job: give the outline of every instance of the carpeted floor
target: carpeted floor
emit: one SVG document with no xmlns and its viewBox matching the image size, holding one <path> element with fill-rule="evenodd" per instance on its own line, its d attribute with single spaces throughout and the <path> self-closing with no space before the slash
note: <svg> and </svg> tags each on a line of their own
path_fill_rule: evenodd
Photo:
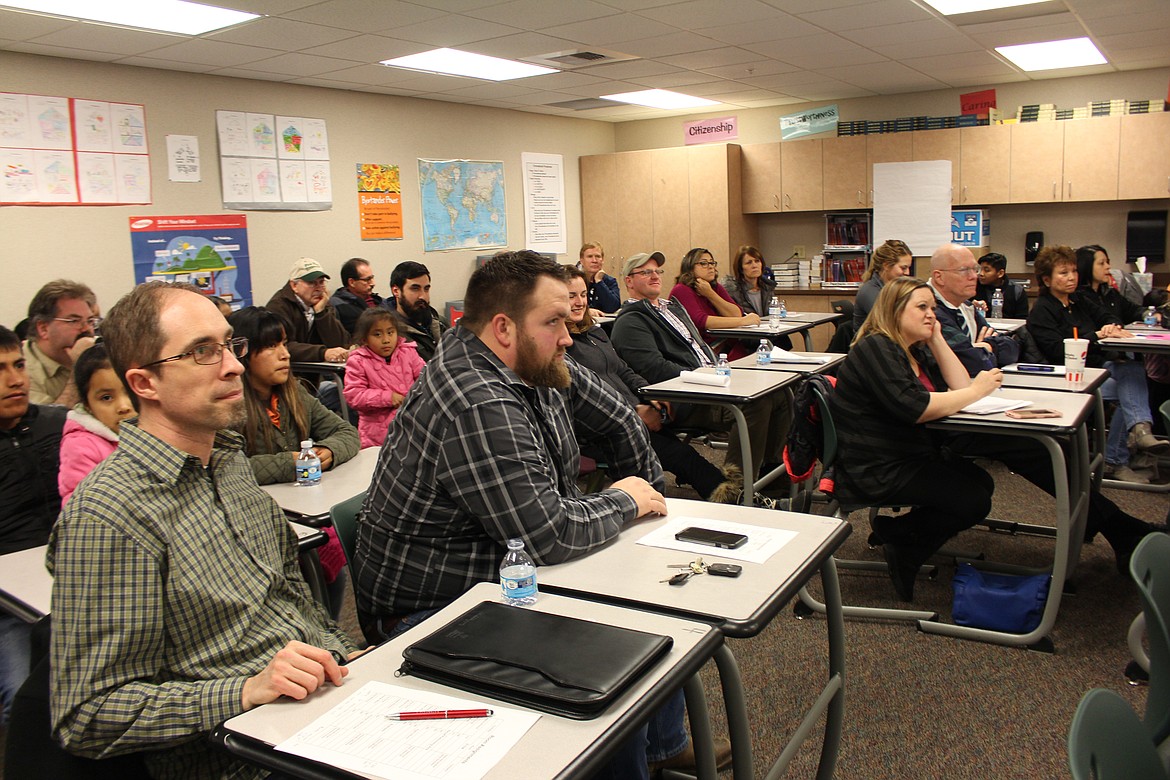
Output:
<svg viewBox="0 0 1170 780">
<path fill-rule="evenodd" d="M 1049 654 L 921 634 L 910 624 L 869 621 L 846 621 L 847 661 L 845 730 L 836 776 L 845 780 L 928 778 L 1068 778 L 1065 742 L 1069 721 L 1080 697 L 1091 687 L 1107 687 L 1121 692 L 1139 713 L 1144 712 L 1146 689 L 1127 686 L 1122 671 L 1130 658 L 1125 639 L 1128 626 L 1140 609 L 1134 585 L 1116 573 L 1112 552 L 1102 539 L 1085 546 L 1073 580 L 1077 594 L 1065 597 L 1053 635 L 1056 653 Z M 823 619 L 796 620 L 788 608 L 760 636 L 731 643 L 741 669 L 752 718 L 757 776 L 763 777 L 826 675 L 826 634 Z M 991 466 L 997 485 L 993 516 L 1009 520 L 1051 523 L 1053 500 L 1004 469 Z M 985 551 L 988 559 L 1036 566 L 1051 560 L 1052 540 L 972 530 L 959 537 L 955 546 Z M 847 603 L 896 606 L 892 586 L 885 575 L 841 572 L 842 589 Z M 916 605 L 940 611 L 942 621 L 950 618 L 952 564 L 943 561 L 937 581 L 920 580 L 916 588 Z M 1165 495 L 1109 490 L 1107 495 L 1130 513 L 1150 521 L 1163 521 L 1170 503 Z M 851 517 L 855 529 L 839 556 L 880 560 L 880 551 L 867 549 L 868 521 L 860 511 Z M 819 734 L 796 756 L 787 777 L 814 777 L 819 751 Z M 717 731 L 725 734 L 718 680 L 712 664 L 702 673 Z M 360 640 L 350 592 L 342 616 L 342 626 Z M 694 491 L 670 483 L 667 495 L 696 498 Z M 722 452 L 701 448 L 714 462 L 722 461 Z"/>
</svg>

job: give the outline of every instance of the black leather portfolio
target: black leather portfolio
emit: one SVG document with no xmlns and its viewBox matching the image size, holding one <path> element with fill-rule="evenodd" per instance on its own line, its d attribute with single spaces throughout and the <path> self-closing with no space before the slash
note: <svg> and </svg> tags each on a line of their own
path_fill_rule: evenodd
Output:
<svg viewBox="0 0 1170 780">
<path fill-rule="evenodd" d="M 485 601 L 405 650 L 400 674 L 408 674 L 557 715 L 577 719 L 595 718 L 671 649 L 673 641 L 670 637 Z"/>
</svg>

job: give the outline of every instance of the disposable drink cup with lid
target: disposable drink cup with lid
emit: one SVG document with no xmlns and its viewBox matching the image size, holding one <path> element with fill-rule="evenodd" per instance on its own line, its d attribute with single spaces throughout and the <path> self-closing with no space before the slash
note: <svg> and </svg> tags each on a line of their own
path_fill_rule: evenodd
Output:
<svg viewBox="0 0 1170 780">
<path fill-rule="evenodd" d="M 1064 358 L 1066 379 L 1071 383 L 1078 384 L 1084 381 L 1086 359 L 1089 343 L 1088 339 L 1074 338 L 1064 339 Z"/>
</svg>

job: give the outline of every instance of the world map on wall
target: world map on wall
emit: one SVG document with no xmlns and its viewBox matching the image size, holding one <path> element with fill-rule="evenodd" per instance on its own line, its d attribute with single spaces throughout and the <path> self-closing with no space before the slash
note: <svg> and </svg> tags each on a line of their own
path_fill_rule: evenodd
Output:
<svg viewBox="0 0 1170 780">
<path fill-rule="evenodd" d="M 503 163 L 496 161 L 449 160 L 445 161 L 418 159 L 420 199 L 422 208 L 425 252 L 470 248 L 502 247 L 507 245 L 507 226 Z"/>
</svg>

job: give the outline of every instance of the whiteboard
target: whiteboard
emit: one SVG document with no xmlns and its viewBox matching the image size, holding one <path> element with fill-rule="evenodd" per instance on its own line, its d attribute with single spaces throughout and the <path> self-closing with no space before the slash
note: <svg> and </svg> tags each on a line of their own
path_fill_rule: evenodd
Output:
<svg viewBox="0 0 1170 780">
<path fill-rule="evenodd" d="M 873 169 L 874 200 L 873 241 L 875 247 L 887 240 L 898 239 L 906 242 L 914 256 L 930 256 L 936 248 L 951 241 L 951 187 L 952 163 L 948 160 L 874 164 Z"/>
</svg>

